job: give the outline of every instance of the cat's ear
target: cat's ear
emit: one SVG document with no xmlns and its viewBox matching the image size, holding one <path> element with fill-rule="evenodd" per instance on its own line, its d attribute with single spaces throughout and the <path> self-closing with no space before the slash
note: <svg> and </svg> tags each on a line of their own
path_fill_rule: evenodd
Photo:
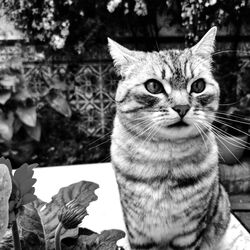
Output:
<svg viewBox="0 0 250 250">
<path fill-rule="evenodd" d="M 123 68 L 132 63 L 137 61 L 140 52 L 130 50 L 122 46 L 116 42 L 109 38 L 108 39 L 108 45 L 111 56 L 114 62 L 114 64 L 117 70 L 121 75 L 123 73 L 121 72 Z"/>
<path fill-rule="evenodd" d="M 205 58 L 207 57 L 210 58 L 212 53 L 214 52 L 215 40 L 216 35 L 217 31 L 217 27 L 215 26 L 214 26 L 206 33 L 198 43 L 191 48 L 192 53 L 195 54 L 199 55 Z"/>
</svg>

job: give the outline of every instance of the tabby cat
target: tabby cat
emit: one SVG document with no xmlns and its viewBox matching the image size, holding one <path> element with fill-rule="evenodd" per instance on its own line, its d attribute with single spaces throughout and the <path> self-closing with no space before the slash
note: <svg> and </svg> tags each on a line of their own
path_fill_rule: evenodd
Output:
<svg viewBox="0 0 250 250">
<path fill-rule="evenodd" d="M 122 77 L 117 89 L 116 96 L 117 113 L 115 117 L 111 149 L 112 163 L 114 167 L 119 188 L 122 207 L 131 249 L 170 250 L 181 250 L 216 249 L 216 245 L 224 234 L 229 223 L 230 213 L 230 206 L 227 194 L 219 182 L 218 175 L 218 150 L 214 135 L 211 128 L 219 102 L 219 87 L 212 74 L 211 69 L 212 54 L 217 30 L 214 26 L 206 34 L 194 47 L 183 50 L 164 50 L 157 52 L 142 52 L 129 50 L 108 38 L 110 52 L 117 70 Z"/>
</svg>

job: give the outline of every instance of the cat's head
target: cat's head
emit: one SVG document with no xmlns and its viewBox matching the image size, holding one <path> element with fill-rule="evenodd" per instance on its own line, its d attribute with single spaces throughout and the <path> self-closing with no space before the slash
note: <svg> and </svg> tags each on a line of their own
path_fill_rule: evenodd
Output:
<svg viewBox="0 0 250 250">
<path fill-rule="evenodd" d="M 195 46 L 184 50 L 164 50 L 157 52 L 145 52 L 129 50 L 108 38 L 110 53 L 113 59 L 118 73 L 122 78 L 118 85 L 116 95 L 117 111 L 117 115 L 123 125 L 140 136 L 152 138 L 164 138 L 172 140 L 193 137 L 206 130 L 210 127 L 215 115 L 219 102 L 219 88 L 218 84 L 214 79 L 211 70 L 211 62 L 217 28 L 213 26 Z"/>
</svg>

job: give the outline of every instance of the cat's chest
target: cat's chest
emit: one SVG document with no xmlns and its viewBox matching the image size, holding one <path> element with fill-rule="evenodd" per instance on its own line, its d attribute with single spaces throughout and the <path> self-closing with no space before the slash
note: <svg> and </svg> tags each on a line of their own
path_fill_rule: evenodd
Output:
<svg viewBox="0 0 250 250">
<path fill-rule="evenodd" d="M 176 203 L 169 193 L 168 190 L 167 185 L 159 186 L 157 190 L 155 190 L 155 186 L 151 185 L 151 191 L 150 188 L 144 189 L 141 185 L 141 195 L 140 200 L 136 200 L 134 205 L 132 199 L 129 207 L 127 207 L 134 223 L 143 230 L 146 229 L 145 233 L 152 237 L 157 242 L 169 241 L 171 239 L 182 230 L 185 220 L 183 212 L 184 207 L 181 205 Z M 133 212 L 130 211 L 135 211 L 136 209 L 139 216 L 133 216 Z M 133 189 L 136 189 L 135 185 Z"/>
</svg>

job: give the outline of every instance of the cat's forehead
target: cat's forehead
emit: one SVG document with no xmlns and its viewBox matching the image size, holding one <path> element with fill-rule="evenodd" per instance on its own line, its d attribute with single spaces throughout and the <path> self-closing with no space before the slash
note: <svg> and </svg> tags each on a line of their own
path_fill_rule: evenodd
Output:
<svg viewBox="0 0 250 250">
<path fill-rule="evenodd" d="M 192 78 L 192 73 L 190 69 L 191 65 L 191 56 L 189 51 L 187 50 L 164 50 L 159 52 L 158 51 L 155 55 L 158 59 L 158 73 L 162 79 L 163 80 L 168 80 L 170 84 L 171 84 L 173 88 L 177 88 L 179 89 L 184 87 L 185 89 L 187 80 L 188 79 Z M 159 70 L 161 71 L 159 74 Z"/>
</svg>

